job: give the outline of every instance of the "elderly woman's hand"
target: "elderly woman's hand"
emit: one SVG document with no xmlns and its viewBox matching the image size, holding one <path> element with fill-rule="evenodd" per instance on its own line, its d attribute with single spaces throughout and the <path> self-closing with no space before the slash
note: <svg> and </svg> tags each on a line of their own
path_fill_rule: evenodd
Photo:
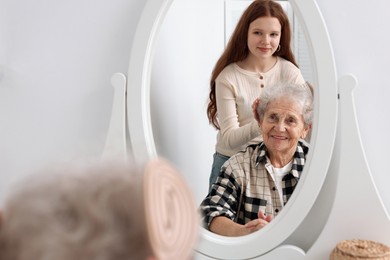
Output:
<svg viewBox="0 0 390 260">
<path fill-rule="evenodd" d="M 259 98 L 255 99 L 252 105 L 253 114 L 255 119 L 259 122 L 260 122 L 260 119 L 257 112 L 257 108 L 259 104 L 259 99 L 257 99 Z"/>
<path fill-rule="evenodd" d="M 259 230 L 268 224 L 272 219 L 272 215 L 265 216 L 263 212 L 259 210 L 258 215 L 258 219 L 253 220 L 245 224 L 245 228 L 247 229 L 249 233 L 255 232 L 255 231 Z"/>
</svg>

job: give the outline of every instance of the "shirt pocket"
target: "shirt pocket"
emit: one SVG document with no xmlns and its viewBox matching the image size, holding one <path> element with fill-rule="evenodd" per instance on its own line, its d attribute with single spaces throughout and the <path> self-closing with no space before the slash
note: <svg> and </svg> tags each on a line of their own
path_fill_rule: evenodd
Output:
<svg viewBox="0 0 390 260">
<path fill-rule="evenodd" d="M 259 210 L 266 214 L 267 200 L 259 198 L 247 198 L 247 200 L 245 204 L 245 210 L 246 214 L 245 218 L 248 220 L 250 220 L 257 219 Z"/>
</svg>

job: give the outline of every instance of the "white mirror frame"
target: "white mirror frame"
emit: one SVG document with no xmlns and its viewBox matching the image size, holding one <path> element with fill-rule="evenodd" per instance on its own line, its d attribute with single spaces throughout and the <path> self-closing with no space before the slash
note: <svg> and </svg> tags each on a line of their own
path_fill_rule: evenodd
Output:
<svg viewBox="0 0 390 260">
<path fill-rule="evenodd" d="M 201 241 L 196 249 L 198 253 L 209 257 L 225 259 L 245 259 L 260 256 L 282 244 L 295 230 L 302 222 L 314 204 L 325 179 L 332 154 L 336 133 L 338 103 L 337 98 L 337 80 L 336 69 L 331 44 L 323 18 L 315 0 L 289 0 L 305 33 L 313 61 L 315 80 L 315 108 L 310 150 L 307 163 L 304 169 L 303 176 L 285 209 L 267 226 L 261 231 L 247 236 L 230 238 L 214 234 L 201 228 Z M 150 79 L 154 49 L 160 26 L 173 0 L 147 0 L 134 37 L 130 59 L 128 75 L 127 98 L 128 125 L 131 147 L 131 152 L 135 160 L 142 163 L 157 156 L 153 135 L 150 111 Z"/>
</svg>

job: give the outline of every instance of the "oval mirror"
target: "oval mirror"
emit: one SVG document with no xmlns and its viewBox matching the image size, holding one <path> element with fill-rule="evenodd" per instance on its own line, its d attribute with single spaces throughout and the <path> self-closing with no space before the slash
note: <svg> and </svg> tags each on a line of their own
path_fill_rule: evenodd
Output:
<svg viewBox="0 0 390 260">
<path fill-rule="evenodd" d="M 128 73 L 127 113 L 132 156 L 138 161 L 142 162 L 158 155 L 165 157 L 174 162 L 194 187 L 195 195 L 198 202 L 206 195 L 212 156 L 214 149 L 215 132 L 207 123 L 205 109 L 208 92 L 208 81 L 212 68 L 220 53 L 210 53 L 206 51 L 225 47 L 213 38 L 205 40 L 191 38 L 191 35 L 201 35 L 205 27 L 224 38 L 225 31 L 219 31 L 206 22 L 199 13 L 206 15 L 211 8 L 205 8 L 204 5 L 224 5 L 227 0 L 213 1 L 186 1 L 192 5 L 182 23 L 184 32 L 188 34 L 187 43 L 193 41 L 210 47 L 198 54 L 196 48 L 189 48 L 190 44 L 182 43 L 182 48 L 177 48 L 178 32 L 172 33 L 168 40 L 175 43 L 169 52 L 159 52 L 157 46 L 159 39 L 158 34 L 163 28 L 164 19 L 172 19 L 167 14 L 173 1 L 169 0 L 147 1 L 134 38 Z M 301 223 L 315 202 L 326 175 L 332 153 L 336 130 L 337 108 L 337 96 L 336 73 L 331 45 L 324 22 L 315 0 L 296 0 L 289 2 L 303 30 L 309 51 L 313 74 L 312 83 L 316 86 L 315 99 L 315 114 L 308 161 L 298 186 L 286 207 L 272 222 L 261 231 L 244 237 L 230 238 L 217 235 L 205 230 L 201 229 L 201 241 L 196 249 L 199 253 L 213 258 L 228 259 L 244 259 L 259 256 L 283 243 Z M 165 60 L 167 69 L 176 58 L 186 67 L 189 57 L 201 64 L 190 78 L 183 78 L 177 71 L 164 70 L 161 75 L 151 77 L 154 59 Z M 173 94 L 167 91 L 153 89 L 156 84 L 167 86 L 176 82 L 183 83 L 183 88 Z M 184 144 L 185 150 L 179 150 L 175 142 L 179 137 L 194 140 L 197 146 Z M 193 86 L 190 79 L 199 75 L 207 79 L 206 86 Z M 226 9 L 222 8 L 220 12 L 211 13 L 215 19 L 221 18 L 224 23 Z M 170 129 L 155 128 L 163 121 L 167 121 Z M 207 168 L 199 168 L 201 158 L 205 158 Z M 184 115 L 185 122 L 177 121 L 178 115 Z M 191 105 L 199 111 L 196 115 L 191 113 Z M 196 173 L 206 177 L 200 182 Z M 192 20 L 190 14 L 197 14 Z M 175 4 L 183 0 L 175 0 Z M 171 107 L 169 111 L 166 107 Z"/>
</svg>

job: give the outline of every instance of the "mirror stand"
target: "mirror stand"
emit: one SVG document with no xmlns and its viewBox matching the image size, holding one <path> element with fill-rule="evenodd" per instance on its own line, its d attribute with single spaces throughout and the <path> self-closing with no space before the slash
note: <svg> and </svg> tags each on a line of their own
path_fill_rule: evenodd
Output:
<svg viewBox="0 0 390 260">
<path fill-rule="evenodd" d="M 353 239 L 360 239 L 376 241 L 390 246 L 390 218 L 382 202 L 372 178 L 371 172 L 367 163 L 361 140 L 355 112 L 355 108 L 353 96 L 353 91 L 358 82 L 353 75 L 346 75 L 339 78 L 338 84 L 339 88 L 339 109 L 338 126 L 336 138 L 336 142 L 330 170 L 334 169 L 338 183 L 325 192 L 328 194 L 335 194 L 335 198 L 328 218 L 326 224 L 315 243 L 307 252 L 306 259 L 328 259 L 331 252 L 339 241 Z M 323 215 L 328 212 L 322 211 Z"/>
<path fill-rule="evenodd" d="M 109 126 L 107 134 L 106 141 L 104 149 L 102 156 L 103 159 L 108 159 L 112 157 L 120 158 L 127 161 L 128 155 L 127 133 L 126 104 L 127 83 L 126 76 L 122 73 L 114 73 L 111 78 L 111 84 L 114 90 L 113 93 L 113 102 Z"/>
</svg>

